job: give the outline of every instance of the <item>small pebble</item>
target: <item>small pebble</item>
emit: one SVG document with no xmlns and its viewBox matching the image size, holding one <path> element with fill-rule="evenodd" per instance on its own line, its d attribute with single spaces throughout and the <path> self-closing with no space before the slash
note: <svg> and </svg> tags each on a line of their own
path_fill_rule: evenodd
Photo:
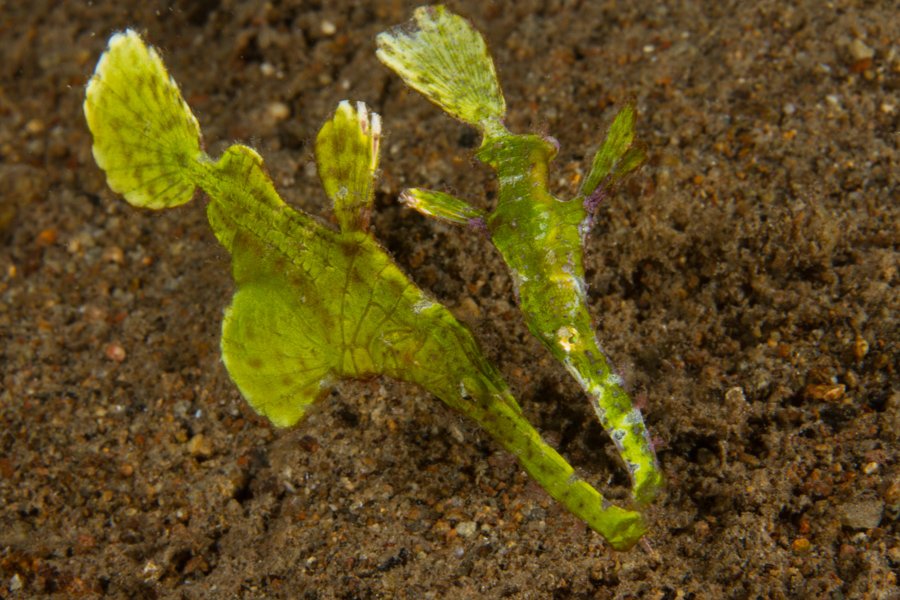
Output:
<svg viewBox="0 0 900 600">
<path fill-rule="evenodd" d="M 266 108 L 267 115 L 272 121 L 277 122 L 283 121 L 290 116 L 290 109 L 288 105 L 280 101 L 276 101 L 268 104 Z"/>
<path fill-rule="evenodd" d="M 856 502 L 849 502 L 840 507 L 840 516 L 842 524 L 853 529 L 872 529 L 879 526 L 882 519 L 884 508 L 884 503 L 879 500 L 864 500 Z"/>
<path fill-rule="evenodd" d="M 148 582 L 156 581 L 162 574 L 162 570 L 153 560 L 149 560 L 145 565 L 142 571 L 142 574 L 145 581 Z"/>
<path fill-rule="evenodd" d="M 857 38 L 851 42 L 848 48 L 850 54 L 854 60 L 858 61 L 870 59 L 874 57 L 875 51 L 861 40 Z"/>
<path fill-rule="evenodd" d="M 327 36 L 331 36 L 335 34 L 337 29 L 336 30 L 336 25 L 332 22 L 328 20 L 324 20 L 321 24 L 320 29 L 323 35 Z"/>
<path fill-rule="evenodd" d="M 840 560 L 849 560 L 855 557 L 856 553 L 855 549 L 852 545 L 848 544 L 841 544 L 838 555 Z"/>
<path fill-rule="evenodd" d="M 477 524 L 473 521 L 465 521 L 458 524 L 455 529 L 457 534 L 462 537 L 470 537 L 476 533 L 477 528 Z"/>
<path fill-rule="evenodd" d="M 107 317 L 107 312 L 101 307 L 94 305 L 88 305 L 83 308 L 82 312 L 84 316 L 85 321 L 92 323 L 96 323 L 103 322 Z"/>
<path fill-rule="evenodd" d="M 125 350 L 122 346 L 117 343 L 109 343 L 105 348 L 105 356 L 109 359 L 119 363 L 123 362 L 127 358 L 127 354 Z"/>
<path fill-rule="evenodd" d="M 805 554 L 809 553 L 812 548 L 810 541 L 806 537 L 801 537 L 794 540 L 792 544 L 792 551 L 796 554 Z"/>
<path fill-rule="evenodd" d="M 705 521 L 701 520 L 694 524 L 694 532 L 696 536 L 702 539 L 708 536 L 710 532 L 709 524 Z"/>
<path fill-rule="evenodd" d="M 202 434 L 196 434 L 188 441 L 187 446 L 188 451 L 192 456 L 202 458 L 209 458 L 213 453 L 213 448 L 212 444 L 208 438 Z"/>
<path fill-rule="evenodd" d="M 58 237 L 58 233 L 56 229 L 52 228 L 42 230 L 37 237 L 37 245 L 43 247 L 53 245 L 57 241 Z"/>
<path fill-rule="evenodd" d="M 469 322 L 475 321 L 481 317 L 481 311 L 477 303 L 469 296 L 465 296 L 459 303 L 455 311 L 457 317 L 464 321 Z"/>
<path fill-rule="evenodd" d="M 817 400 L 835 402 L 843 398 L 846 390 L 845 384 L 808 384 L 804 390 L 805 397 L 812 400 Z"/>
<path fill-rule="evenodd" d="M 106 248 L 105 248 L 102 254 L 102 259 L 107 262 L 115 263 L 120 265 L 124 263 L 124 253 L 122 249 L 116 246 L 111 246 Z"/>
<path fill-rule="evenodd" d="M 39 119 L 32 119 L 27 122 L 25 126 L 26 132 L 30 134 L 35 135 L 42 133 L 45 129 L 44 123 Z"/>
<path fill-rule="evenodd" d="M 883 497 L 886 504 L 891 507 L 900 505 L 900 478 L 897 478 L 891 483 L 885 491 Z"/>
</svg>

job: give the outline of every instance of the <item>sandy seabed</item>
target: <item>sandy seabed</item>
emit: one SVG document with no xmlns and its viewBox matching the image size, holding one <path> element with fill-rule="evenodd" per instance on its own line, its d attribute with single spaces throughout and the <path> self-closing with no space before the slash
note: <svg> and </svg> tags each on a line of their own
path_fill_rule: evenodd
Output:
<svg viewBox="0 0 900 600">
<path fill-rule="evenodd" d="M 402 86 L 374 57 L 376 33 L 411 16 L 412 3 L 267 3 L 203 2 L 3 3 L 0 31 L 0 597 L 243 598 L 897 598 L 900 399 L 898 392 L 898 117 L 900 113 L 900 20 L 891 2 L 453 2 L 487 36 L 507 96 L 510 128 L 551 133 L 562 143 L 552 180 L 561 196 L 570 195 L 617 108 L 631 100 L 639 110 L 638 135 L 651 159 L 601 210 L 586 255 L 590 300 L 600 337 L 642 405 L 667 477 L 667 494 L 650 509 L 648 544 L 620 554 L 549 498 L 493 440 L 419 389 L 387 380 L 341 384 L 296 428 L 277 431 L 247 408 L 222 366 L 217 348 L 221 317 L 232 291 L 228 259 L 206 225 L 203 199 L 161 214 L 134 210 L 109 190 L 93 160 L 81 106 L 85 85 L 110 33 L 131 25 L 158 47 L 201 122 L 211 155 L 237 140 L 257 147 L 287 202 L 326 219 L 329 211 L 312 164 L 311 140 L 341 98 L 364 100 L 383 115 L 386 137 L 374 230 L 409 275 L 467 322 L 512 386 L 530 420 L 587 478 L 618 501 L 628 498 L 625 472 L 576 384 L 524 328 L 505 267 L 487 239 L 421 218 L 396 203 L 400 190 L 413 184 L 445 189 L 488 207 L 497 189 L 492 174 L 471 158 L 478 137 Z"/>
</svg>

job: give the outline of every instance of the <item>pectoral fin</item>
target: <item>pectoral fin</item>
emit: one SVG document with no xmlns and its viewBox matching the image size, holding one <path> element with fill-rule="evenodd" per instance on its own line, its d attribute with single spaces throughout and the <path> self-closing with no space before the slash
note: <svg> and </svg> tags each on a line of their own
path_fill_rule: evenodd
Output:
<svg viewBox="0 0 900 600">
<path fill-rule="evenodd" d="M 475 220 L 483 221 L 487 218 L 484 212 L 472 206 L 463 200 L 442 192 L 418 188 L 412 188 L 402 191 L 400 198 L 400 202 L 424 215 L 455 224 L 468 224 Z"/>
</svg>

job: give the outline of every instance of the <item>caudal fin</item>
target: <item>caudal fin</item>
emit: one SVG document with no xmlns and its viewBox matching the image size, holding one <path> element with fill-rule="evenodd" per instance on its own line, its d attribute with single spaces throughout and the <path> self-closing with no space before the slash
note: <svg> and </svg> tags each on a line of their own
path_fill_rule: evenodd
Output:
<svg viewBox="0 0 900 600">
<path fill-rule="evenodd" d="M 502 119 L 505 113 L 505 101 L 500 88 L 493 62 L 482 36 L 467 20 L 439 6 L 421 7 L 415 10 L 413 23 L 393 28 L 377 36 L 377 56 L 387 66 L 398 74 L 410 87 L 414 88 L 451 115 L 474 126 L 481 126 L 485 121 Z"/>
<path fill-rule="evenodd" d="M 191 200 L 196 186 L 191 179 L 191 168 L 202 155 L 199 125 L 156 51 L 145 44 L 136 32 L 128 30 L 112 36 L 87 87 L 84 109 L 88 125 L 94 137 L 93 154 L 98 165 L 105 171 L 110 188 L 123 195 L 133 206 L 159 209 L 177 206 Z"/>
</svg>

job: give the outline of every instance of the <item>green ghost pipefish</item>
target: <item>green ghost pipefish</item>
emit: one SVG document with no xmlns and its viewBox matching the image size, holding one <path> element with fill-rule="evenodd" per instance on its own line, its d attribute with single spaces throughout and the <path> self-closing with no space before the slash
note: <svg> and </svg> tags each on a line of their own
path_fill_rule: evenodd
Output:
<svg viewBox="0 0 900 600">
<path fill-rule="evenodd" d="M 486 230 L 510 269 L 519 303 L 531 332 L 561 361 L 590 397 L 600 421 L 613 440 L 631 475 L 633 499 L 641 505 L 651 502 L 662 488 L 662 475 L 640 412 L 634 408 L 619 375 L 614 371 L 596 339 L 587 305 L 582 252 L 597 204 L 619 180 L 643 163 L 644 153 L 634 145 L 634 111 L 629 105 L 617 115 L 575 199 L 561 202 L 548 191 L 548 166 L 559 150 L 555 140 L 537 135 L 512 134 L 503 124 L 506 108 L 493 63 L 483 38 L 468 21 L 440 6 L 417 8 L 412 23 L 393 28 L 377 36 L 379 59 L 411 86 L 454 117 L 479 129 L 484 139 L 475 156 L 498 172 L 499 196 L 495 209 L 488 214 L 464 201 L 441 192 L 422 189 L 407 189 L 400 200 L 422 213 L 451 223 L 476 225 L 476 229 Z"/>
<path fill-rule="evenodd" d="M 208 194 L 207 215 L 214 234 L 231 255 L 236 292 L 224 316 L 221 347 L 226 370 L 251 406 L 278 426 L 293 426 L 335 381 L 384 375 L 419 385 L 479 424 L 518 459 L 526 470 L 555 498 L 620 550 L 632 546 L 645 530 L 641 514 L 609 504 L 531 427 L 498 371 L 485 359 L 470 331 L 407 278 L 367 231 L 379 154 L 380 119 L 361 104 L 342 103 L 317 136 L 315 148 L 319 174 L 334 207 L 339 228 L 335 230 L 284 204 L 266 173 L 260 155 L 244 145 L 233 145 L 216 161 L 201 150 L 199 125 L 154 49 L 148 47 L 134 31 L 114 34 L 86 90 L 85 114 L 94 138 L 93 153 L 111 188 L 136 207 L 161 209 L 189 202 L 198 186 Z"/>
</svg>

